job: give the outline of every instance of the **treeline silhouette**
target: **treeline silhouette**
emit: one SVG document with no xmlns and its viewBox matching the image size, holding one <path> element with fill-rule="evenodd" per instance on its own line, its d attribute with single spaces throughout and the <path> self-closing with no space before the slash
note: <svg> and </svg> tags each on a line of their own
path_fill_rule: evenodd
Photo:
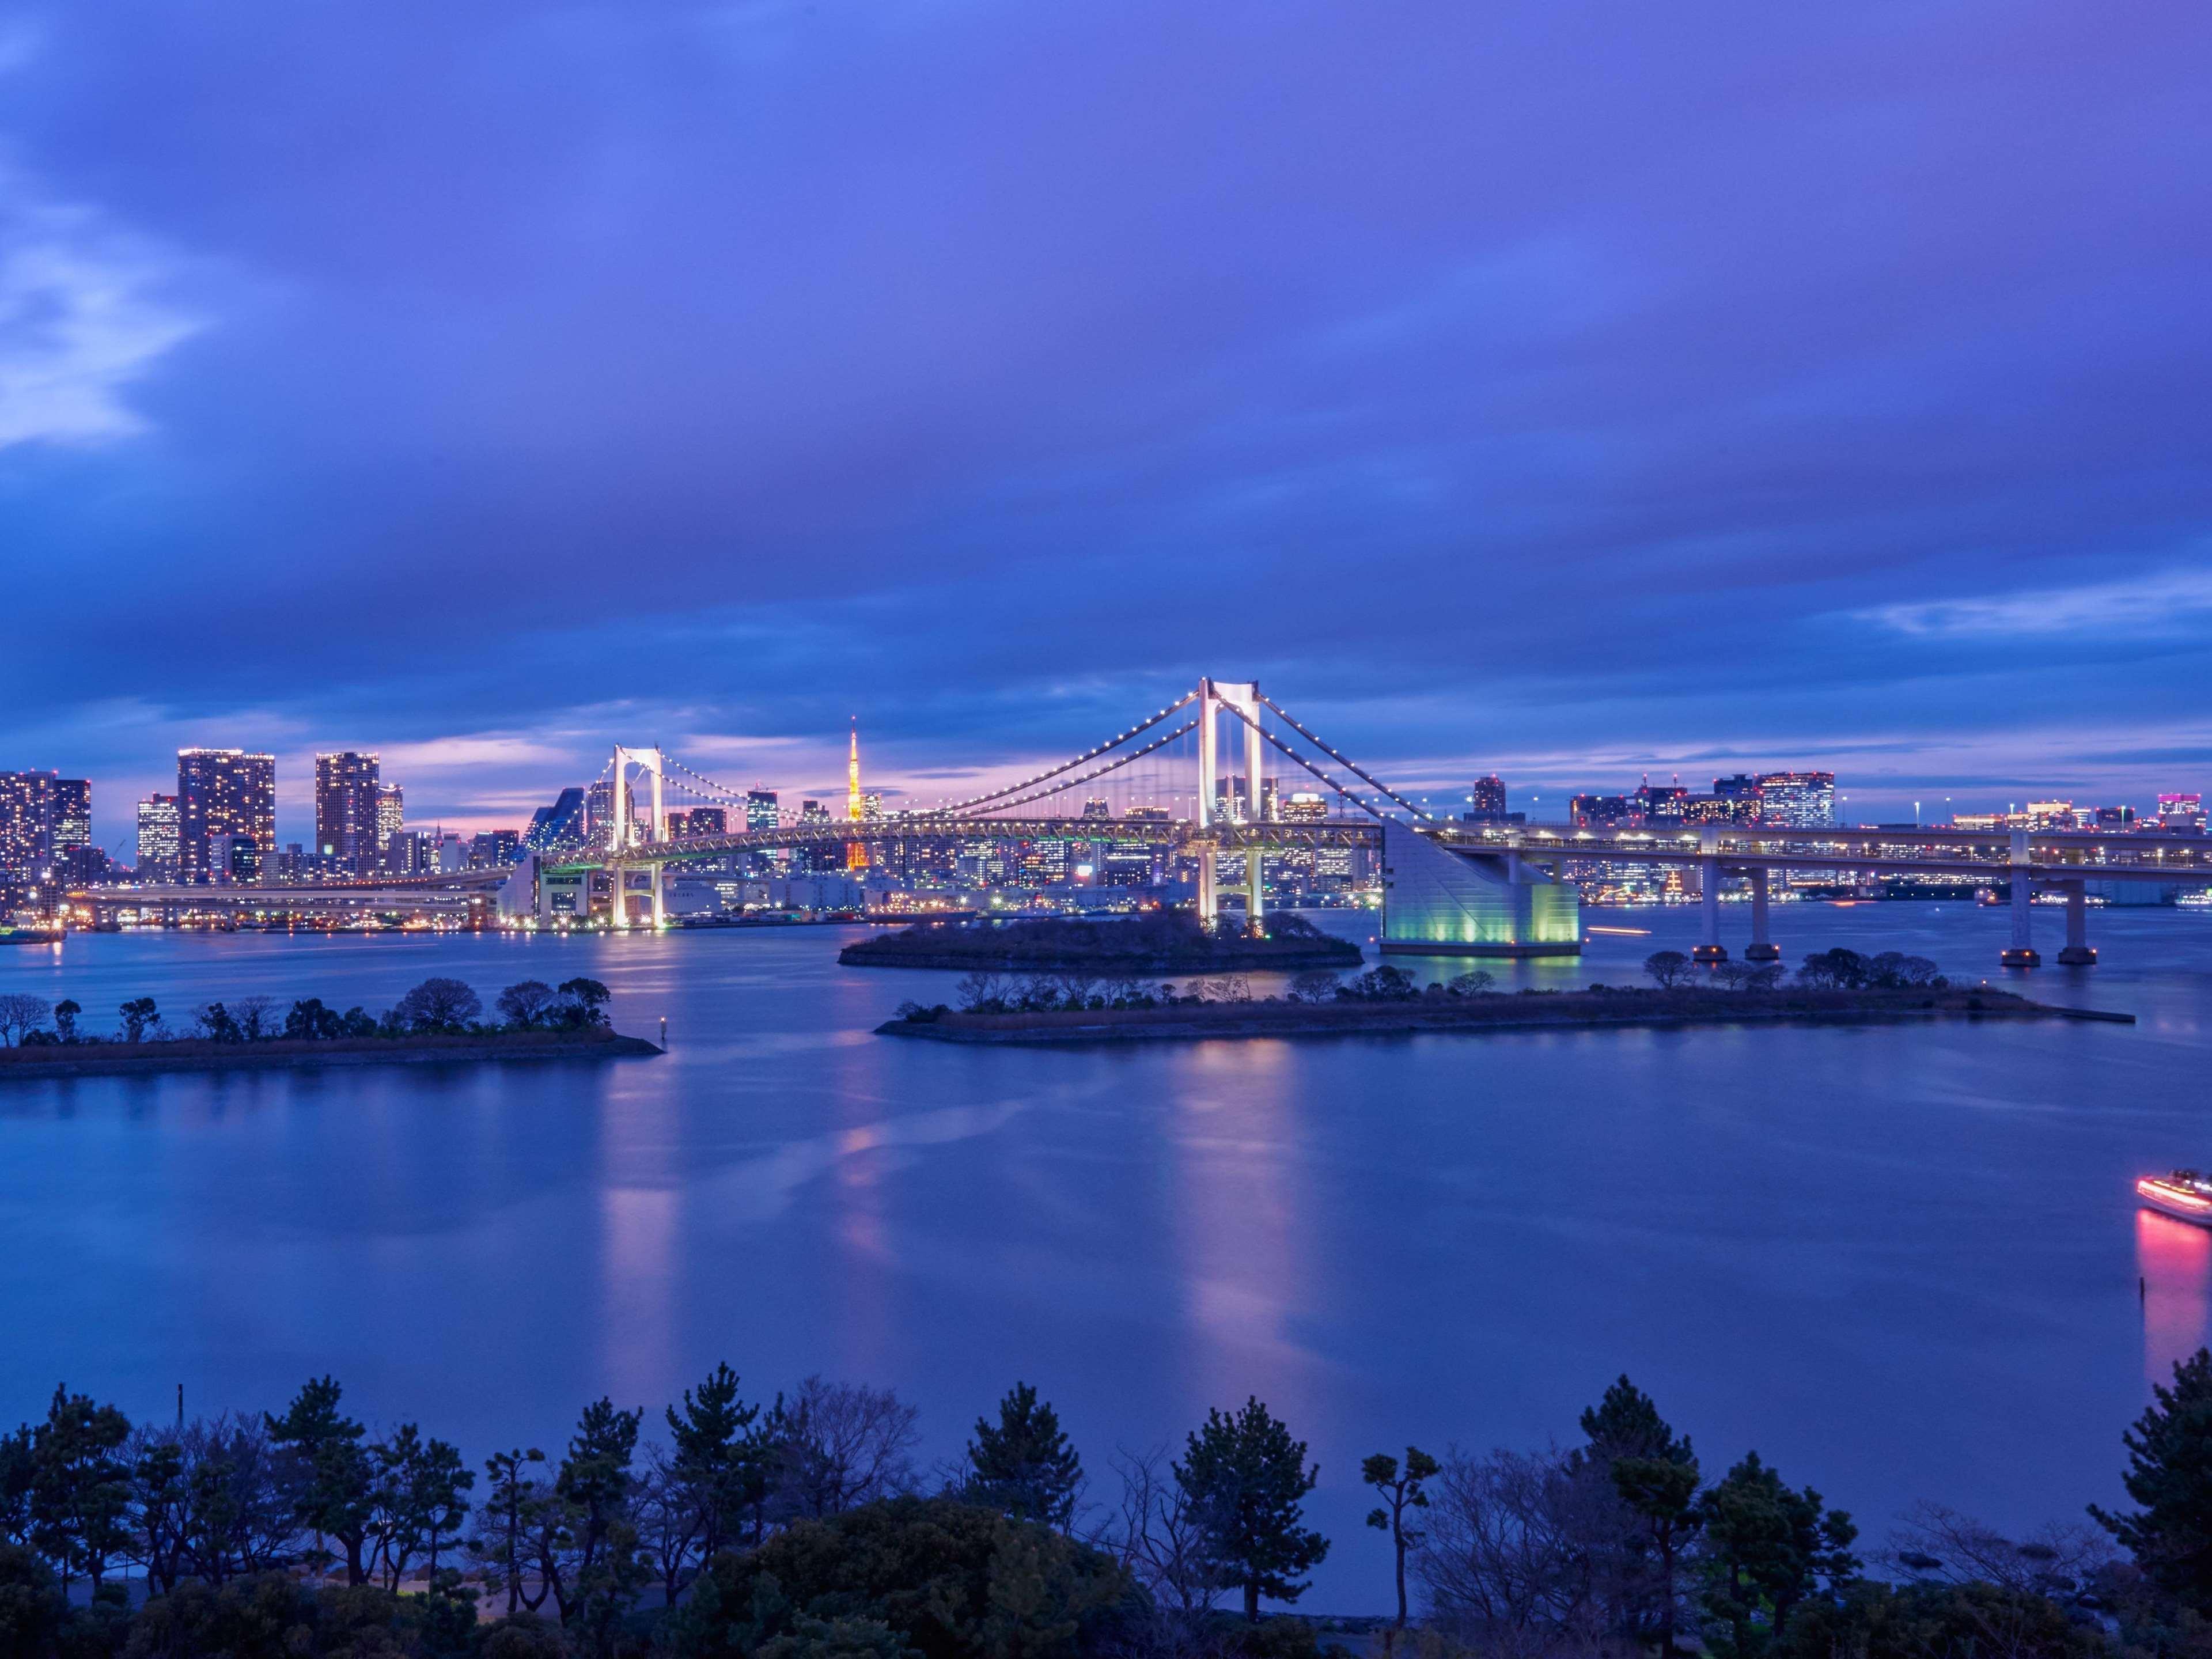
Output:
<svg viewBox="0 0 2212 1659">
<path fill-rule="evenodd" d="M 407 991 L 392 1007 L 374 1016 L 358 1005 L 340 1012 L 313 996 L 290 1000 L 259 994 L 199 1005 L 181 1026 L 171 1026 L 150 995 L 125 1000 L 117 1009 L 119 1024 L 112 1036 L 101 1036 L 86 1027 L 84 1008 L 72 998 L 52 1004 L 28 993 L 0 994 L 0 1046 L 69 1045 L 195 1039 L 227 1043 L 470 1034 L 605 1026 L 611 994 L 605 983 L 580 976 L 554 987 L 533 979 L 507 986 L 493 1000 L 498 1019 L 487 1021 L 483 1000 L 465 981 L 434 975 Z"/>
<path fill-rule="evenodd" d="M 1374 1495 L 1375 1576 L 1395 1590 L 1395 1616 L 1352 1621 L 1261 1616 L 1265 1603 L 1295 1606 L 1333 1542 L 1306 1525 L 1303 1505 L 1319 1478 L 1303 1443 L 1258 1401 L 1211 1413 L 1174 1448 L 1115 1452 L 1096 1483 L 1049 1404 L 1017 1383 L 948 1466 L 919 1468 L 917 1413 L 890 1391 L 812 1378 L 769 1401 L 748 1401 L 724 1364 L 653 1419 L 604 1398 L 584 1407 L 563 1449 L 502 1449 L 472 1468 L 453 1445 L 408 1422 L 380 1435 L 348 1414 L 336 1380 L 310 1380 L 282 1411 L 133 1425 L 117 1407 L 58 1389 L 46 1419 L 0 1438 L 0 1659 L 1310 1659 L 1346 1644 L 1426 1659 L 1664 1659 L 1694 1650 L 1718 1659 L 2184 1659 L 2212 1650 L 2212 1354 L 2198 1352 L 2125 1437 L 2131 1510 L 2016 1540 L 1933 1504 L 1905 1516 L 1887 1548 L 1863 1556 L 1853 1518 L 1749 1453 L 1713 1477 L 1650 1398 L 1622 1376 L 1579 1419 L 1580 1440 L 1534 1451 L 1374 1453 L 1358 1472 Z"/>
</svg>

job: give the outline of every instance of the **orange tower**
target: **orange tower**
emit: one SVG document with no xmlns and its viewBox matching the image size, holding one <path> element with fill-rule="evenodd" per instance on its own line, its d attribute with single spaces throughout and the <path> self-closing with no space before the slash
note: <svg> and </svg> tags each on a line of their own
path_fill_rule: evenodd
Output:
<svg viewBox="0 0 2212 1659">
<path fill-rule="evenodd" d="M 857 716 L 853 720 L 848 754 L 848 817 L 849 821 L 858 823 L 862 819 L 864 809 L 857 737 Z M 864 870 L 869 866 L 866 843 L 856 841 L 847 843 L 846 850 L 847 867 L 848 871 Z"/>
</svg>

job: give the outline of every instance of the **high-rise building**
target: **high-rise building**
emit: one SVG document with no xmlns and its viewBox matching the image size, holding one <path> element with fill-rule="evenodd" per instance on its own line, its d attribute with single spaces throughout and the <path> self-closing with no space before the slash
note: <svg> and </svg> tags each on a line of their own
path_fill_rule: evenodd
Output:
<svg viewBox="0 0 2212 1659">
<path fill-rule="evenodd" d="M 2206 828 L 2207 818 L 2201 793 L 2161 793 L 2157 797 L 2160 823 L 2165 830 L 2201 832 Z"/>
<path fill-rule="evenodd" d="M 1807 829 L 1835 827 L 1835 775 L 1830 771 L 1772 773 L 1760 775 L 1756 781 L 1760 803 L 1758 820 L 1762 825 Z"/>
<path fill-rule="evenodd" d="M 1492 774 L 1474 780 L 1469 797 L 1469 810 L 1464 816 L 1464 821 L 1480 823 L 1495 823 L 1504 819 L 1507 811 L 1507 789 L 1499 775 Z"/>
<path fill-rule="evenodd" d="M 381 837 L 379 833 L 380 759 L 376 754 L 341 751 L 317 755 L 315 762 L 316 852 L 334 869 L 356 874 L 372 869 L 380 863 Z"/>
<path fill-rule="evenodd" d="M 720 806 L 698 806 L 690 810 L 688 815 L 688 834 L 696 837 L 724 836 L 728 833 L 727 810 Z M 670 815 L 672 821 L 676 814 Z"/>
<path fill-rule="evenodd" d="M 54 784 L 52 837 L 52 857 L 57 866 L 76 867 L 92 844 L 91 784 L 88 780 L 58 778 Z"/>
<path fill-rule="evenodd" d="M 174 883 L 179 878 L 179 818 L 176 796 L 155 793 L 137 805 L 137 862 L 138 880 L 149 883 Z"/>
<path fill-rule="evenodd" d="M 1294 791 L 1280 808 L 1280 817 L 1285 823 L 1325 822 L 1328 813 L 1328 801 L 1321 793 L 1315 791 Z"/>
<path fill-rule="evenodd" d="M 473 869 L 501 869 L 516 862 L 520 840 L 512 829 L 476 834 L 469 846 L 469 865 Z"/>
<path fill-rule="evenodd" d="M 57 775 L 51 771 L 0 772 L 0 883 L 27 884 L 44 880 L 50 875 L 54 858 L 54 830 Z"/>
<path fill-rule="evenodd" d="M 404 790 L 401 785 L 380 782 L 376 793 L 375 817 L 375 854 L 378 868 L 386 867 L 389 863 L 389 850 L 392 838 L 402 832 L 404 821 Z"/>
<path fill-rule="evenodd" d="M 747 793 L 745 809 L 745 827 L 751 831 L 774 830 L 779 826 L 780 819 L 778 795 L 775 792 L 755 789 Z"/>
<path fill-rule="evenodd" d="M 556 846 L 578 842 L 585 838 L 586 792 L 580 786 L 563 788 L 551 805 L 537 809 L 522 838 L 522 844 L 534 851 L 545 852 Z"/>
<path fill-rule="evenodd" d="M 270 754 L 198 748 L 178 751 L 179 866 L 181 881 L 203 884 L 215 878 L 210 849 L 210 838 L 219 836 L 242 836 L 252 842 L 254 850 L 252 860 L 256 872 L 276 854 L 274 797 L 275 759 Z M 228 860 L 227 869 L 234 877 L 243 861 L 234 854 Z"/>
</svg>

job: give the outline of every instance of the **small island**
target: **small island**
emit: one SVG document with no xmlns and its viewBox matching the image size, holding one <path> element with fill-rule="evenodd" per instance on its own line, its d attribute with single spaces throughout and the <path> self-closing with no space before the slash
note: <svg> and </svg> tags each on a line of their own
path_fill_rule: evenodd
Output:
<svg viewBox="0 0 2212 1659">
<path fill-rule="evenodd" d="M 204 1071 L 509 1060 L 598 1060 L 660 1054 L 660 1047 L 612 1030 L 606 1015 L 608 988 L 592 979 L 572 979 L 556 988 L 532 980 L 506 988 L 495 1000 L 499 1019 L 487 1021 L 477 994 L 460 981 L 435 976 L 414 988 L 380 1017 L 355 1006 L 342 1012 L 310 996 L 283 1006 L 275 998 L 254 994 L 199 1006 L 180 1029 L 172 1030 L 151 997 L 134 998 L 118 1006 L 119 1028 L 112 1036 L 86 1030 L 83 1008 L 72 999 L 52 1005 L 20 993 L 0 999 L 0 1081 Z"/>
<path fill-rule="evenodd" d="M 1124 919 L 1048 919 L 926 922 L 848 945 L 838 957 L 842 965 L 993 972 L 1085 971 L 1101 977 L 1152 974 L 1207 975 L 1354 968 L 1363 960 L 1359 946 L 1325 933 L 1302 917 L 1285 912 L 1264 919 L 1265 936 L 1253 937 L 1234 925 L 1207 930 L 1188 911 L 1157 911 Z"/>
<path fill-rule="evenodd" d="M 1173 985 L 1109 988 L 1066 974 L 1011 983 L 992 975 L 973 974 L 962 986 L 963 1007 L 906 1006 L 878 1034 L 951 1042 L 1028 1045 L 1264 1037 L 1321 1037 L 1437 1031 L 1487 1033 L 1545 1029 L 1613 1029 L 1735 1024 L 1909 1023 L 1942 1019 L 2077 1020 L 2133 1024 L 2133 1015 L 2043 1004 L 1986 985 L 1952 986 L 1924 958 L 1836 950 L 1808 956 L 1793 983 L 1784 984 L 1778 966 L 1745 968 L 1712 977 L 1694 974 L 1679 952 L 1657 952 L 1645 965 L 1655 984 L 1497 994 L 1492 975 L 1479 970 L 1424 988 L 1395 966 L 1374 968 L 1346 981 L 1319 971 L 1297 975 L 1285 995 L 1255 998 L 1243 987 L 1177 994 Z"/>
</svg>

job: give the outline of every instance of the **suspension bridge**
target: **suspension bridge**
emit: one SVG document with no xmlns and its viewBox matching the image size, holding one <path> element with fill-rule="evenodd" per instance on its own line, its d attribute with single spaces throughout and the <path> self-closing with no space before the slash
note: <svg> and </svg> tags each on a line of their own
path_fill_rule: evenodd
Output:
<svg viewBox="0 0 2212 1659">
<path fill-rule="evenodd" d="M 2059 962 L 2085 967 L 2096 960 L 2086 935 L 2090 881 L 2151 881 L 2167 888 L 2212 888 L 2212 842 L 2181 834 L 1820 828 L 1712 823 L 1636 829 L 1462 823 L 1437 815 L 1352 760 L 1251 682 L 1209 679 L 1077 755 L 981 793 L 883 813 L 860 793 L 856 763 L 842 818 L 821 809 L 762 811 L 763 795 L 719 782 L 659 746 L 617 745 L 588 794 L 600 807 L 580 841 L 563 849 L 528 853 L 512 868 L 313 884 L 312 904 L 326 914 L 411 908 L 560 926 L 599 919 L 614 930 L 665 926 L 669 872 L 744 854 L 799 854 L 859 873 L 902 847 L 1063 843 L 1157 857 L 1208 924 L 1238 912 L 1248 927 L 1265 920 L 1268 866 L 1352 851 L 1380 878 L 1383 911 L 1378 941 L 1385 952 L 1511 957 L 1576 954 L 1583 943 L 1577 878 L 1611 869 L 1680 868 L 1703 907 L 1699 961 L 1725 961 L 1721 892 L 1730 883 L 1749 890 L 1747 960 L 1777 960 L 1768 899 L 1773 878 L 1795 871 L 1961 879 L 2008 893 L 2013 920 L 2007 965 L 2036 966 L 2032 917 L 2039 894 L 2063 897 L 2067 921 Z M 73 896 L 93 910 L 209 905 L 210 889 L 90 890 Z M 282 904 L 269 888 L 235 889 L 237 904 Z"/>
</svg>

